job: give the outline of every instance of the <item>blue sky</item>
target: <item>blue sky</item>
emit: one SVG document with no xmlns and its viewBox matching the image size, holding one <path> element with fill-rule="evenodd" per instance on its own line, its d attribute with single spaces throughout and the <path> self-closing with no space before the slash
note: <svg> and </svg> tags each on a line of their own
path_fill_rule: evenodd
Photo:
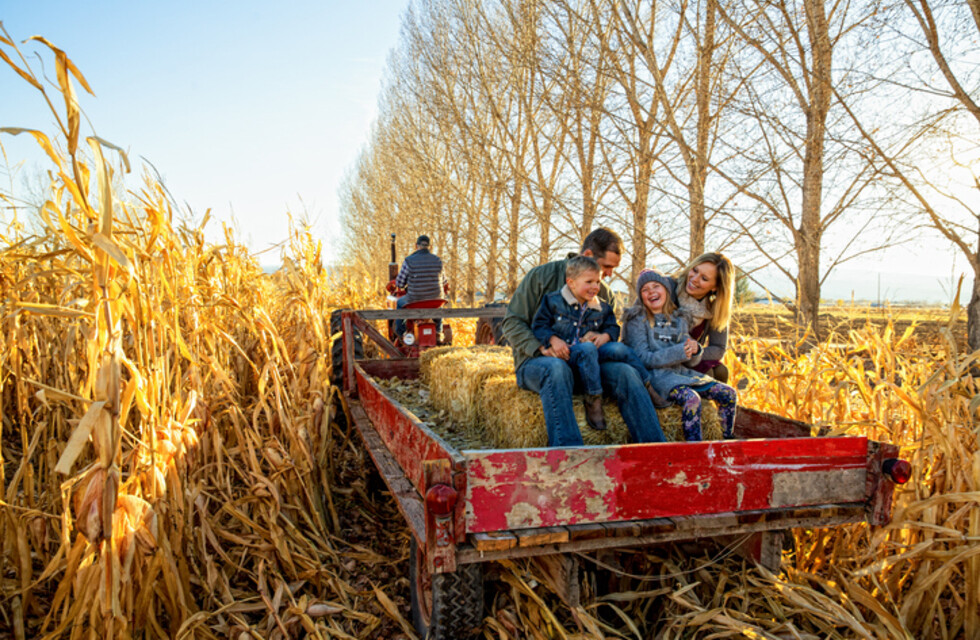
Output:
<svg viewBox="0 0 980 640">
<path fill-rule="evenodd" d="M 288 237 L 288 213 L 308 215 L 316 236 L 326 241 L 328 262 L 333 257 L 332 242 L 341 236 L 337 196 L 339 184 L 369 136 L 388 52 L 397 45 L 401 20 L 410 0 L 291 0 L 276 4 L 251 0 L 226 1 L 0 0 L 0 20 L 15 42 L 41 34 L 68 53 L 93 87 L 95 98 L 78 90 L 81 104 L 98 135 L 128 150 L 135 171 L 130 186 L 139 186 L 141 158 L 150 160 L 183 210 L 189 207 L 199 221 L 210 207 L 209 238 L 221 238 L 221 222 L 235 222 L 238 240 L 257 253 Z M 825 298 L 907 299 L 949 302 L 950 279 L 967 270 L 964 260 L 925 233 L 921 243 L 870 257 L 831 276 L 822 292 Z M 5 66 L 0 67 L 0 126 L 34 127 L 53 134 L 55 126 L 40 95 Z M 48 166 L 31 138 L 2 136 L 0 141 L 14 170 L 13 186 Z M 23 53 L 40 52 L 49 75 L 53 77 L 52 55 L 39 44 L 22 45 Z M 261 254 L 262 265 L 278 264 L 278 249 Z M 782 282 L 776 293 L 789 295 L 788 285 Z M 7 180 L 0 158 L 0 179 Z M 30 54 L 31 64 L 40 68 L 37 58 Z"/>
<path fill-rule="evenodd" d="M 179 0 L 163 2 L 124 1 L 0 0 L 0 20 L 16 42 L 41 34 L 68 54 L 88 80 L 95 98 L 78 89 L 81 105 L 98 135 L 128 150 L 137 175 L 141 156 L 152 162 L 179 203 L 189 205 L 199 220 L 207 208 L 212 208 L 211 234 L 221 233 L 219 221 L 237 220 L 238 238 L 256 252 L 287 237 L 287 211 L 309 214 L 317 236 L 328 240 L 339 236 L 337 190 L 343 175 L 367 140 L 388 52 L 397 45 L 400 22 L 409 0 L 308 0 L 274 3 L 245 0 L 209 2 Z M 0 71 L 0 126 L 31 127 L 53 134 L 55 126 L 40 95 L 5 66 Z M 48 166 L 37 156 L 33 139 L 3 136 L 2 143 L 15 167 L 19 177 Z M 54 72 L 52 57 L 44 47 L 31 43 L 20 46 L 24 53 L 39 51 L 51 78 Z M 270 253 L 271 262 L 278 262 L 278 252 Z M 31 65 L 40 68 L 36 57 L 30 56 Z"/>
</svg>

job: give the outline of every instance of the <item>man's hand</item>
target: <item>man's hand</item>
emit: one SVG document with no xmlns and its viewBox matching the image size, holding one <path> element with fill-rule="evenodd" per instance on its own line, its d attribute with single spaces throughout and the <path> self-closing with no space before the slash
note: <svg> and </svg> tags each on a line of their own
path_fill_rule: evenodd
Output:
<svg viewBox="0 0 980 640">
<path fill-rule="evenodd" d="M 608 333 L 600 333 L 589 331 L 583 336 L 582 340 L 594 343 L 596 347 L 600 347 L 612 340 Z"/>
<path fill-rule="evenodd" d="M 570 356 L 569 348 L 566 342 L 557 336 L 553 335 L 548 342 L 550 346 L 546 349 L 542 348 L 541 353 L 546 356 L 557 357 L 566 360 L 568 360 Z"/>
<path fill-rule="evenodd" d="M 691 338 L 688 338 L 684 344 L 684 351 L 686 356 L 690 358 L 697 354 L 700 349 L 699 343 Z"/>
</svg>

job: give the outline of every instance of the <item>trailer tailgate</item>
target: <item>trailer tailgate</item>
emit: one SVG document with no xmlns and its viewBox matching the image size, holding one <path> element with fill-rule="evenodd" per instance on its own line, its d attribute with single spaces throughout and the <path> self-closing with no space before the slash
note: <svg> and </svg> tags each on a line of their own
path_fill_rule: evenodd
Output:
<svg viewBox="0 0 980 640">
<path fill-rule="evenodd" d="M 650 444 L 552 449 L 466 451 L 466 529 L 469 533 L 726 513 L 818 505 L 865 502 L 870 449 L 866 437 L 838 437 Z"/>
</svg>

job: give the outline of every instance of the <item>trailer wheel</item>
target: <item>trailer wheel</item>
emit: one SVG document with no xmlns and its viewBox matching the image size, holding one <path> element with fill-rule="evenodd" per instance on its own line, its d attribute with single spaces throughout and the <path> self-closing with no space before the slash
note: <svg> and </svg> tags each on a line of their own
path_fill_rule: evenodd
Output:
<svg viewBox="0 0 980 640">
<path fill-rule="evenodd" d="M 490 318 L 480 317 L 477 322 L 475 334 L 475 343 L 479 345 L 488 345 L 509 346 L 509 343 L 502 333 L 502 323 L 503 319 L 498 317 Z M 490 308 L 505 307 L 506 303 L 499 302 L 495 303 L 486 304 L 484 308 Z"/>
<path fill-rule="evenodd" d="M 410 566 L 411 606 L 413 623 L 420 637 L 430 640 L 445 640 L 471 638 L 478 633 L 483 619 L 484 601 L 482 564 L 478 563 L 459 565 L 456 572 L 432 575 L 427 571 L 423 552 L 413 535 L 410 542 Z"/>
<path fill-rule="evenodd" d="M 335 386 L 341 386 L 343 382 L 343 341 L 341 336 L 339 336 L 331 342 L 331 365 L 330 382 Z M 330 335 L 332 336 L 342 331 L 341 310 L 339 309 L 332 312 L 330 318 Z M 355 327 L 353 327 L 354 337 L 354 354 L 355 358 L 364 358 L 364 350 L 363 339 L 360 331 Z"/>
</svg>

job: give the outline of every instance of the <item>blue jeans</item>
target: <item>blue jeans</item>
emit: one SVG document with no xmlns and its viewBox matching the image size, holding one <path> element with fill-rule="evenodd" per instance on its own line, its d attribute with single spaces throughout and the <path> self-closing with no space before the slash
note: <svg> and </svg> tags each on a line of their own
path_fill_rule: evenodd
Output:
<svg viewBox="0 0 980 640">
<path fill-rule="evenodd" d="M 570 346 L 570 356 L 568 363 L 576 375 L 575 383 L 583 387 L 587 395 L 598 395 L 603 392 L 599 365 L 603 362 L 623 362 L 633 367 L 639 375 L 642 383 L 646 384 L 652 376 L 649 371 L 631 348 L 624 343 L 611 341 L 597 348 L 590 342 L 581 342 Z"/>
<path fill-rule="evenodd" d="M 598 349 L 599 362 L 619 362 L 627 364 L 633 368 L 640 377 L 641 383 L 645 384 L 652 380 L 652 375 L 631 347 L 621 342 L 613 341 L 605 344 Z"/>
<path fill-rule="evenodd" d="M 600 371 L 600 362 L 602 350 L 590 342 L 581 342 L 569 346 L 570 356 L 567 364 L 572 369 L 575 381 L 583 387 L 587 395 L 602 395 L 602 387 Z"/>
<path fill-rule="evenodd" d="M 400 336 L 404 334 L 406 330 L 406 321 L 403 319 L 396 319 L 394 323 L 394 329 L 396 336 Z M 409 300 L 407 294 L 397 298 L 396 304 L 396 308 L 400 309 L 405 307 L 408 304 L 413 301 Z M 442 333 L 443 318 L 435 318 L 434 320 L 436 332 Z"/>
<path fill-rule="evenodd" d="M 519 387 L 538 393 L 541 397 L 548 437 L 548 446 L 557 447 L 580 446 L 584 444 L 573 410 L 572 401 L 574 378 L 571 368 L 565 361 L 559 358 L 540 356 L 526 360 L 516 372 L 517 383 Z M 611 361 L 599 363 L 603 392 L 616 400 L 633 442 L 665 442 L 653 404 L 638 372 L 628 363 Z"/>
</svg>

